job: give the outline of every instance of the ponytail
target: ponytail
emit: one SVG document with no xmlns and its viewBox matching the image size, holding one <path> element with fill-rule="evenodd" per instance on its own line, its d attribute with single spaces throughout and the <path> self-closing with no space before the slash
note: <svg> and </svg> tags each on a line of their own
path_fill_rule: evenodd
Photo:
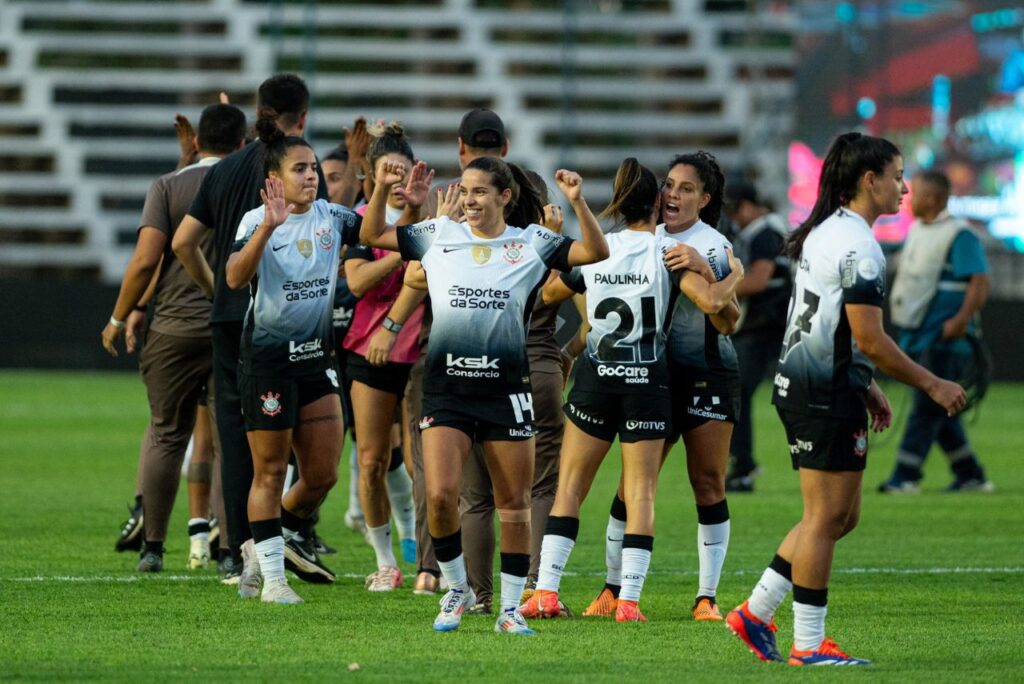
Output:
<svg viewBox="0 0 1024 684">
<path fill-rule="evenodd" d="M 268 177 L 271 171 L 279 171 L 282 163 L 290 148 L 300 146 L 311 147 L 303 138 L 295 136 L 288 136 L 276 125 L 280 116 L 275 109 L 262 105 L 257 112 L 257 119 L 255 125 L 259 140 L 265 145 L 264 156 L 264 175 Z"/>
<path fill-rule="evenodd" d="M 630 157 L 623 161 L 617 171 L 613 185 L 613 196 L 610 204 L 599 214 L 598 218 L 615 217 L 627 224 L 650 219 L 654 211 L 659 191 L 658 181 L 654 173 L 640 164 L 636 158 Z"/>
<path fill-rule="evenodd" d="M 714 228 L 718 225 L 722 210 L 725 179 L 715 157 L 706 151 L 701 150 L 695 153 L 684 154 L 676 156 L 669 165 L 669 170 L 681 164 L 693 167 L 701 180 L 704 192 L 708 194 L 710 198 L 708 203 L 700 210 L 699 215 L 700 220 Z"/>
<path fill-rule="evenodd" d="M 886 165 L 900 154 L 898 148 L 886 139 L 862 135 L 857 132 L 848 132 L 837 137 L 830 147 L 823 164 L 819 181 L 817 198 L 809 216 L 786 240 L 786 254 L 795 261 L 800 259 L 804 242 L 811 231 L 841 207 L 849 204 L 856 196 L 860 179 L 867 171 L 882 173 Z"/>
</svg>

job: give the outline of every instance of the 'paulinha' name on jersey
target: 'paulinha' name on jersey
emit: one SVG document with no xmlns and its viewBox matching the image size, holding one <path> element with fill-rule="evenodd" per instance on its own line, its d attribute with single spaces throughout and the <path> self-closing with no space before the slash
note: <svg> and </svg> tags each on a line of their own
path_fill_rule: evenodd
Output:
<svg viewBox="0 0 1024 684">
<path fill-rule="evenodd" d="M 427 361 L 427 391 L 466 394 L 495 394 L 520 390 L 529 384 L 529 367 L 526 354 L 526 328 L 537 293 L 549 269 L 569 271 L 568 254 L 572 240 L 535 225 L 526 228 L 508 227 L 500 237 L 487 239 L 474 235 L 467 224 L 442 217 L 397 229 L 397 238 L 403 260 L 420 260 L 426 272 L 433 318 Z"/>
<path fill-rule="evenodd" d="M 678 296 L 672 315 L 668 342 L 669 358 L 673 365 L 729 373 L 738 372 L 738 364 L 734 348 L 728 336 L 721 335 L 708 317 L 686 295 Z M 698 219 L 692 227 L 678 233 L 668 233 L 663 223 L 656 227 L 656 235 L 693 247 L 707 261 L 718 280 L 728 277 L 730 270 L 726 249 L 732 247 L 730 242 L 714 228 Z"/>
<path fill-rule="evenodd" d="M 853 340 L 845 309 L 845 304 L 864 304 L 882 307 L 885 290 L 885 258 L 866 221 L 860 216 L 846 209 L 840 209 L 811 231 L 804 242 L 795 281 L 780 360 L 774 382 L 773 403 L 788 410 L 812 415 L 847 416 L 864 412 L 863 397 L 870 383 L 874 367 Z"/>
<path fill-rule="evenodd" d="M 293 214 L 273 232 L 266 245 L 250 287 L 251 299 L 243 327 L 241 358 L 243 370 L 253 375 L 262 372 L 291 375 L 305 374 L 329 367 L 332 346 L 332 318 L 341 244 L 357 244 L 361 218 L 345 207 L 317 199 L 304 214 Z M 262 206 L 245 214 L 237 232 L 233 251 L 240 251 L 255 232 L 265 216 Z"/>
<path fill-rule="evenodd" d="M 663 261 L 663 252 L 675 242 L 645 232 L 625 230 L 605 236 L 611 253 L 609 258 L 597 263 L 575 268 L 562 276 L 563 283 L 578 293 L 587 292 L 587 315 L 591 328 L 587 336 L 585 357 L 588 363 L 580 364 L 575 381 L 589 389 L 634 393 L 655 393 L 667 389 L 668 373 L 665 349 L 668 315 L 678 290 L 679 275 L 669 272 Z"/>
</svg>

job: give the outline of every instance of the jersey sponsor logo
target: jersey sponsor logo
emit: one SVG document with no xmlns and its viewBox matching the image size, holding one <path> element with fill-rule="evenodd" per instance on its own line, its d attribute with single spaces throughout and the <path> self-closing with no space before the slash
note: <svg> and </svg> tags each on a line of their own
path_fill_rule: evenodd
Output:
<svg viewBox="0 0 1024 684">
<path fill-rule="evenodd" d="M 687 407 L 687 413 L 690 415 L 708 419 L 724 421 L 728 420 L 728 416 L 724 413 L 714 410 L 713 406 L 698 406 L 695 405 Z M 695 397 L 695 404 L 699 401 L 699 397 Z"/>
<path fill-rule="evenodd" d="M 627 420 L 625 426 L 627 430 L 655 430 L 662 431 L 666 429 L 666 421 L 649 421 Z"/>
<path fill-rule="evenodd" d="M 866 456 L 868 445 L 867 435 L 866 430 L 862 429 L 853 434 L 854 445 L 853 447 L 855 456 L 859 458 L 863 458 Z"/>
<path fill-rule="evenodd" d="M 529 425 L 520 428 L 510 428 L 508 432 L 509 437 L 519 437 L 528 438 L 534 436 L 533 428 Z"/>
<path fill-rule="evenodd" d="M 313 245 L 311 240 L 305 239 L 296 240 L 296 247 L 299 253 L 305 258 L 309 258 L 313 252 Z"/>
<path fill-rule="evenodd" d="M 479 357 L 472 357 L 458 356 L 448 353 L 446 357 L 447 375 L 451 376 L 469 378 L 496 378 L 500 377 L 498 358 L 491 358 L 486 355 Z"/>
<path fill-rule="evenodd" d="M 285 297 L 286 301 L 295 301 L 315 299 L 326 296 L 330 293 L 330 288 L 331 280 L 328 278 L 318 278 L 302 281 L 286 281 L 282 286 L 283 291 L 287 293 Z"/>
<path fill-rule="evenodd" d="M 472 257 L 475 263 L 482 265 L 486 263 L 491 259 L 492 253 L 492 249 L 487 246 L 474 246 L 472 249 Z"/>
<path fill-rule="evenodd" d="M 321 338 L 317 338 L 313 340 L 304 342 L 289 341 L 289 361 L 295 362 L 317 358 L 321 358 L 325 355 Z"/>
<path fill-rule="evenodd" d="M 284 248 L 288 246 L 288 244 L 287 243 L 279 245 L 273 246 L 272 247 L 272 251 L 275 252 L 279 251 Z"/>
<path fill-rule="evenodd" d="M 505 310 L 511 294 L 509 290 L 503 290 L 491 288 L 478 288 L 456 286 L 449 287 L 448 294 L 452 298 L 449 303 L 451 308 L 495 310 Z"/>
<path fill-rule="evenodd" d="M 407 237 L 417 237 L 428 234 L 432 234 L 436 232 L 435 223 L 432 222 L 425 225 L 420 226 L 407 229 Z"/>
<path fill-rule="evenodd" d="M 607 274 L 597 273 L 595 276 L 595 284 L 612 285 L 647 285 L 651 282 L 648 274 Z"/>
<path fill-rule="evenodd" d="M 716 252 L 716 248 L 712 247 L 707 250 L 706 255 L 707 261 L 716 276 L 717 279 L 721 280 L 723 275 L 721 268 L 718 262 L 718 256 Z"/>
<path fill-rule="evenodd" d="M 273 417 L 281 413 L 283 408 L 279 400 L 281 395 L 272 391 L 268 391 L 266 394 L 259 396 L 263 403 L 261 409 L 262 413 L 268 416 Z"/>
<path fill-rule="evenodd" d="M 597 425 L 603 425 L 605 422 L 603 418 L 592 416 L 578 409 L 574 404 L 568 403 L 567 405 L 571 413 L 580 420 L 587 423 Z"/>
<path fill-rule="evenodd" d="M 503 257 L 506 262 L 513 265 L 517 264 L 524 258 L 523 249 L 525 244 L 512 242 L 503 245 L 504 253 Z"/>
<path fill-rule="evenodd" d="M 316 232 L 317 243 L 325 250 L 329 250 L 334 247 L 335 239 L 334 232 L 331 227 L 328 226 Z"/>
<path fill-rule="evenodd" d="M 783 398 L 787 397 L 790 384 L 790 379 L 781 373 L 775 373 L 774 382 L 778 395 Z"/>
<path fill-rule="evenodd" d="M 564 241 L 565 237 L 546 229 L 536 231 L 536 235 L 543 240 L 553 242 L 557 245 Z"/>
<path fill-rule="evenodd" d="M 798 438 L 794 443 L 788 445 L 791 455 L 796 455 L 801 452 L 809 453 L 814 450 L 814 444 L 812 441 L 802 440 Z"/>
<path fill-rule="evenodd" d="M 649 375 L 649 369 L 641 366 L 634 366 L 619 364 L 599 364 L 597 367 L 597 373 L 599 377 L 621 378 L 627 384 L 646 384 L 650 382 Z"/>
</svg>

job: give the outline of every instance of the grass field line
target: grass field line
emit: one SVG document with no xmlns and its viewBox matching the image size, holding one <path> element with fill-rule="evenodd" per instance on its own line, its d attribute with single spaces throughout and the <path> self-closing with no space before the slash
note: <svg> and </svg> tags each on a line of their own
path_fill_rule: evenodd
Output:
<svg viewBox="0 0 1024 684">
<path fill-rule="evenodd" d="M 23 583 L 46 582 L 89 583 L 131 583 L 143 581 L 156 581 L 175 582 L 198 581 L 212 582 L 219 581 L 219 577 L 207 574 L 155 574 L 151 575 L 98 575 L 94 576 L 52 575 L 47 576 L 41 575 L 17 577 L 0 577 L 0 582 L 18 582 Z M 941 567 L 907 568 L 880 567 L 874 568 L 844 568 L 834 569 L 832 574 L 849 575 L 936 575 L 959 574 L 1024 574 L 1024 566 L 1005 566 L 1003 567 Z M 671 570 L 651 571 L 649 575 L 684 576 L 697 576 L 697 570 Z M 723 575 L 740 576 L 759 576 L 764 570 L 744 570 L 723 571 Z M 563 576 L 588 577 L 605 577 L 605 571 L 594 572 L 565 572 Z M 363 580 L 366 576 L 358 573 L 337 573 L 338 578 Z"/>
</svg>

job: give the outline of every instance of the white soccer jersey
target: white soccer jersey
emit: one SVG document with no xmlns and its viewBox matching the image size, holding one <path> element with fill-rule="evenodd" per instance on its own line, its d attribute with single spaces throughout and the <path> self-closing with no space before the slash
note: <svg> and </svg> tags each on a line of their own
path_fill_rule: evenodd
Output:
<svg viewBox="0 0 1024 684">
<path fill-rule="evenodd" d="M 241 350 L 242 369 L 251 374 L 265 373 L 295 375 L 313 372 L 329 367 L 332 345 L 332 318 L 341 244 L 356 244 L 362 218 L 345 207 L 317 199 L 304 214 L 293 214 L 273 232 L 266 245 L 250 287 L 251 299 L 244 322 Z M 237 232 L 233 250 L 237 252 L 249 241 L 264 218 L 264 207 L 260 206 L 244 215 Z"/>
<path fill-rule="evenodd" d="M 865 304 L 882 306 L 885 292 L 885 258 L 866 221 L 854 212 L 841 208 L 811 231 L 804 242 L 789 309 L 786 332 L 774 384 L 773 403 L 792 412 L 835 417 L 853 416 L 864 411 L 863 397 L 870 383 L 874 367 L 853 340 L 844 304 Z"/>
<path fill-rule="evenodd" d="M 669 357 L 674 365 L 721 372 L 737 372 L 738 366 L 735 351 L 729 337 L 719 333 L 710 320 L 687 296 L 683 295 L 677 299 L 672 316 L 668 342 Z M 700 253 L 711 267 L 719 281 L 731 273 L 725 249 L 733 246 L 723 235 L 709 225 L 698 219 L 694 225 L 680 233 L 667 233 L 664 224 L 657 225 L 656 234 L 692 247 Z"/>
<path fill-rule="evenodd" d="M 426 273 L 433 319 L 427 358 L 426 391 L 462 394 L 502 394 L 521 391 L 529 385 L 529 366 L 526 354 L 526 328 L 537 293 L 550 268 L 569 271 L 567 259 L 572 240 L 537 225 L 521 228 L 509 226 L 499 237 L 487 239 L 474 235 L 468 225 L 441 217 L 397 229 L 397 237 L 403 260 L 420 260 Z"/>
<path fill-rule="evenodd" d="M 625 230 L 605 236 L 611 256 L 604 261 L 576 268 L 562 276 L 563 282 L 574 291 L 587 294 L 587 315 L 591 328 L 587 336 L 585 358 L 587 362 L 577 370 L 576 384 L 583 382 L 590 391 L 605 389 L 620 393 L 656 392 L 667 387 L 667 366 L 665 348 L 668 314 L 678 289 L 679 275 L 670 273 L 664 264 L 662 252 L 674 244 L 672 240 L 645 232 Z"/>
</svg>

